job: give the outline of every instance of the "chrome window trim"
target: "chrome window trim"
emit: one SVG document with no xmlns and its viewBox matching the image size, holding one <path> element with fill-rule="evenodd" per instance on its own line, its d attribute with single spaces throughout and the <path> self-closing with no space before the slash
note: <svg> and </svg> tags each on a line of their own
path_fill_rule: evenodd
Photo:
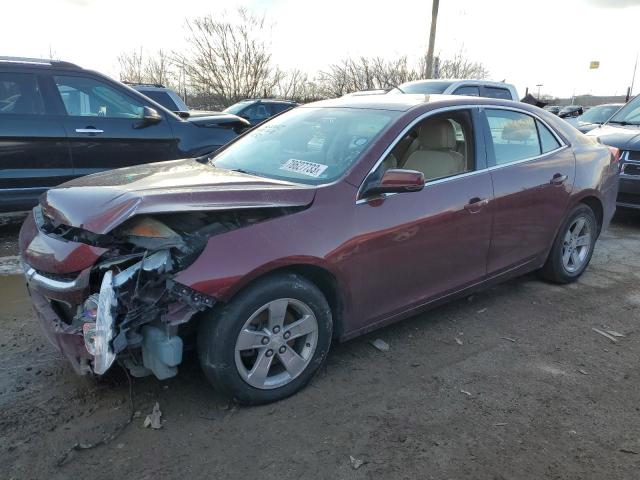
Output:
<svg viewBox="0 0 640 480">
<path fill-rule="evenodd" d="M 455 110 L 460 110 L 477 108 L 481 111 L 489 109 L 498 109 L 514 111 L 520 113 L 526 114 L 539 121 L 549 130 L 560 145 L 560 147 L 536 156 L 517 160 L 507 163 L 492 166 L 470 172 L 465 172 L 457 175 L 429 181 L 425 181 L 425 187 L 434 184 L 441 183 L 473 174 L 477 174 L 481 172 L 490 171 L 517 164 L 536 160 L 559 151 L 569 146 L 548 123 L 538 116 L 526 110 L 515 107 L 496 105 L 474 104 L 459 105 L 439 108 L 426 112 L 415 119 L 406 126 L 390 144 L 385 150 L 367 174 L 358 189 L 356 196 L 356 205 L 366 203 L 371 199 L 360 198 L 361 191 L 367 179 L 379 166 L 402 138 L 418 123 L 430 116 L 440 113 Z M 387 198 L 398 193 L 388 193 L 375 198 Z"/>
</svg>

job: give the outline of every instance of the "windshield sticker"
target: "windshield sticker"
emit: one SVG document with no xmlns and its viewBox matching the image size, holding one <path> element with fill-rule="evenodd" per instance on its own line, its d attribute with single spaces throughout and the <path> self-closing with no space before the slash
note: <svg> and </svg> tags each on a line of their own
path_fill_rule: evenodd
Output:
<svg viewBox="0 0 640 480">
<path fill-rule="evenodd" d="M 279 169 L 314 177 L 319 177 L 329 166 L 321 164 L 295 159 L 288 159 Z"/>
</svg>

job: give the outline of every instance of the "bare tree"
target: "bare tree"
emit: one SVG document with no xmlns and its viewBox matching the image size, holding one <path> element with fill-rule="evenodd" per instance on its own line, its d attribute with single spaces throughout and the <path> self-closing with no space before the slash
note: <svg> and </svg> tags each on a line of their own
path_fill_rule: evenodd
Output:
<svg viewBox="0 0 640 480">
<path fill-rule="evenodd" d="M 161 49 L 154 55 L 149 57 L 145 63 L 144 68 L 144 81 L 148 83 L 167 85 L 172 83 L 172 78 L 174 75 L 171 68 L 173 67 L 171 59 L 167 53 Z"/>
<path fill-rule="evenodd" d="M 187 21 L 188 36 L 187 41 L 191 47 L 188 55 L 176 55 L 179 64 L 184 65 L 184 71 L 190 85 L 196 94 L 217 98 L 224 106 L 249 97 L 271 96 L 281 78 L 281 72 L 272 65 L 271 54 L 265 40 L 267 27 L 264 20 L 249 13 L 244 9 L 238 9 L 237 20 L 231 20 L 227 14 L 220 18 L 215 18 L 210 15 Z"/>
<path fill-rule="evenodd" d="M 168 54 L 161 49 L 154 54 L 146 55 L 141 46 L 140 49 L 121 53 L 118 58 L 120 66 L 120 80 L 127 82 L 138 83 L 171 84 L 174 76 L 172 60 Z"/>
<path fill-rule="evenodd" d="M 478 79 L 484 79 L 489 76 L 489 72 L 481 62 L 474 61 L 465 56 L 463 50 L 459 50 L 452 58 L 441 58 L 439 65 L 439 78 L 452 78 L 467 79 L 471 78 Z M 420 59 L 418 71 L 419 70 L 421 78 L 429 78 L 426 62 L 426 59 Z"/>
</svg>

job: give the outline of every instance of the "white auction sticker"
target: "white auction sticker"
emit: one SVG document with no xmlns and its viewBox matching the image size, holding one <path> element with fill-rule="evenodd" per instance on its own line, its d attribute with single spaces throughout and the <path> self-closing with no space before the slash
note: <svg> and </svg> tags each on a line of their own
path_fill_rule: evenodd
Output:
<svg viewBox="0 0 640 480">
<path fill-rule="evenodd" d="M 315 177 L 319 177 L 329 166 L 321 164 L 295 159 L 288 159 L 279 169 L 284 170 Z"/>
</svg>

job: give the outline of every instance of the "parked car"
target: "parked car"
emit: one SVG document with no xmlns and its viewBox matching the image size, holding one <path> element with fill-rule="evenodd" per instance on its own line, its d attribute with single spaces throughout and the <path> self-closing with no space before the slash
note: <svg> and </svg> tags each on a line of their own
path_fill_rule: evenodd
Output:
<svg viewBox="0 0 640 480">
<path fill-rule="evenodd" d="M 167 109 L 184 118 L 190 117 L 190 110 L 182 98 L 173 90 L 161 84 L 138 83 L 130 82 L 122 82 L 124 83 L 161 105 Z"/>
<path fill-rule="evenodd" d="M 568 106 L 562 107 L 558 113 L 558 116 L 566 120 L 571 118 L 581 116 L 584 112 L 583 106 L 573 105 Z"/>
<path fill-rule="evenodd" d="M 417 80 L 404 83 L 390 90 L 388 94 L 446 94 L 457 95 L 476 96 L 517 101 L 519 100 L 518 94 L 515 86 L 502 82 L 496 82 L 481 80 L 430 79 L 428 80 Z"/>
<path fill-rule="evenodd" d="M 256 125 L 275 115 L 295 107 L 298 105 L 296 102 L 283 100 L 265 99 L 250 99 L 238 102 L 223 110 L 223 112 L 237 115 L 249 121 L 252 126 Z"/>
<path fill-rule="evenodd" d="M 620 178 L 619 193 L 617 199 L 617 205 L 621 207 L 640 209 L 640 96 L 636 96 L 621 108 L 602 125 L 588 132 L 587 135 L 598 138 L 602 143 L 615 147 L 620 150 Z"/>
<path fill-rule="evenodd" d="M 625 104 L 614 103 L 612 104 L 604 104 L 597 106 L 591 108 L 581 115 L 576 118 L 576 123 L 574 126 L 583 133 L 586 133 L 604 123 L 618 110 Z"/>
<path fill-rule="evenodd" d="M 564 284 L 576 280 L 588 266 L 596 240 L 614 214 L 619 168 L 610 149 L 586 137 L 556 117 L 536 107 L 504 100 L 446 96 L 385 95 L 366 97 L 347 97 L 300 106 L 252 129 L 211 156 L 131 167 L 80 178 L 48 191 L 23 224 L 19 242 L 31 300 L 49 338 L 65 353 L 79 371 L 104 374 L 119 357 L 135 375 L 153 374 L 162 379 L 176 374 L 189 333 L 196 332 L 200 363 L 208 379 L 223 392 L 241 403 L 256 404 L 279 400 L 301 389 L 324 362 L 332 340 L 348 340 L 446 301 L 530 271 L 539 271 L 544 278 Z"/>
<path fill-rule="evenodd" d="M 545 106 L 544 109 L 556 115 L 559 113 L 562 107 L 557 105 L 547 105 L 549 106 Z"/>
<path fill-rule="evenodd" d="M 247 121 L 235 115 L 227 114 L 184 120 L 159 104 L 125 85 L 98 73 L 86 70 L 67 62 L 0 57 L 0 181 L 0 212 L 27 210 L 37 204 L 38 196 L 49 188 L 76 177 L 94 172 L 144 163 L 203 155 L 216 150 L 249 126 Z"/>
</svg>

